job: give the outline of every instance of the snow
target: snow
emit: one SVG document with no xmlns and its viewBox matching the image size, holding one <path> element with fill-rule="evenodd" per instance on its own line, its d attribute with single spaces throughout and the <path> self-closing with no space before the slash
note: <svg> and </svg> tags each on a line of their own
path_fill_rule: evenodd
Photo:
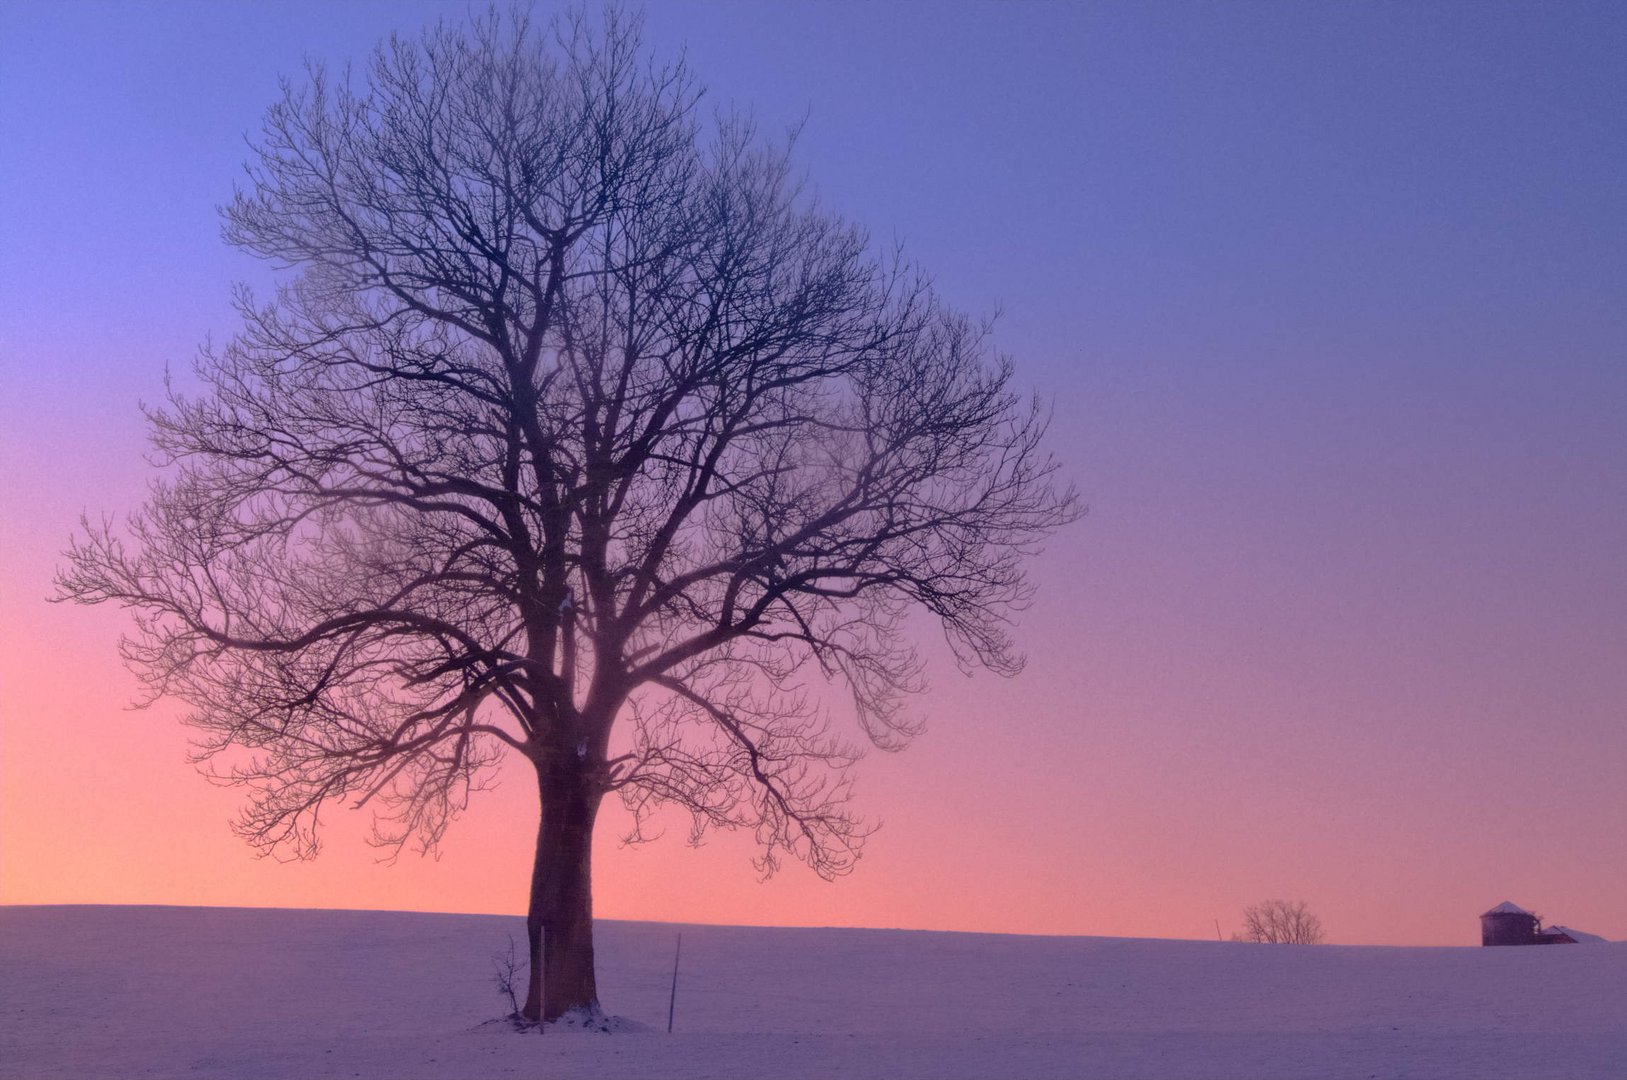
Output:
<svg viewBox="0 0 1627 1080">
<path fill-rule="evenodd" d="M 1523 949 L 1282 946 L 1214 942 L 1013 936 L 878 930 L 754 928 L 601 922 L 598 935 L 601 997 L 608 1012 L 626 1019 L 617 1033 L 553 1028 L 541 1035 L 490 1022 L 508 1009 L 495 988 L 491 956 L 524 934 L 519 918 L 378 912 L 136 907 L 0 907 L 0 1072 L 7 1076 L 140 1077 L 771 1077 L 1206 1077 L 1619 1077 L 1627 1055 L 1627 945 Z M 684 932 L 674 1035 L 665 1033 L 674 936 Z"/>
<path fill-rule="evenodd" d="M 1486 915 L 1499 914 L 1509 914 L 1530 915 L 1531 913 L 1520 907 L 1510 902 L 1505 901 L 1485 913 Z"/>
</svg>

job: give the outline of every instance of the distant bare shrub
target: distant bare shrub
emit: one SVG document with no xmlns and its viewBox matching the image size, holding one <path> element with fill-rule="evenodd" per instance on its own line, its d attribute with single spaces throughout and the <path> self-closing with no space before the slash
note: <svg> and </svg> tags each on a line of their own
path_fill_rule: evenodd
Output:
<svg viewBox="0 0 1627 1080">
<path fill-rule="evenodd" d="M 1269 900 L 1244 909 L 1244 931 L 1233 935 L 1233 940 L 1258 943 L 1319 944 L 1325 939 L 1320 919 L 1310 912 L 1304 901 Z"/>
</svg>

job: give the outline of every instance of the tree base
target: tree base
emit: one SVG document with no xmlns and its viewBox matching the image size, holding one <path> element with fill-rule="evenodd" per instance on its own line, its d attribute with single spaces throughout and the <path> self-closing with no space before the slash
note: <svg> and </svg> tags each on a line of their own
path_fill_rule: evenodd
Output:
<svg viewBox="0 0 1627 1080">
<path fill-rule="evenodd" d="M 499 1025 L 517 1032 L 549 1034 L 556 1033 L 592 1033 L 615 1034 L 650 1033 L 656 1031 L 650 1025 L 624 1017 L 606 1014 L 598 1004 L 567 1011 L 556 1019 L 549 1021 L 531 1020 L 517 1013 L 485 1022 L 483 1028 Z"/>
</svg>

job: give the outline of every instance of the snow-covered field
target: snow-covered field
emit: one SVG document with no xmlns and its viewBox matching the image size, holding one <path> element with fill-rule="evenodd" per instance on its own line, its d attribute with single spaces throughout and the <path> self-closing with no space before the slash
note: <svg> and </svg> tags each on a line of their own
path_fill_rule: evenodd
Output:
<svg viewBox="0 0 1627 1080">
<path fill-rule="evenodd" d="M 1627 944 L 1492 949 L 1256 946 L 1214 942 L 1032 937 L 902 931 L 704 927 L 606 921 L 599 926 L 600 992 L 607 1010 L 648 1026 L 634 1032 L 520 1034 L 486 1022 L 506 1010 L 493 985 L 491 956 L 524 932 L 515 918 L 402 913 L 141 907 L 0 907 L 0 1075 L 7 1077 L 1034 1077 L 1621 1077 L 1627 1074 Z M 665 1031 L 674 937 L 684 933 L 675 1033 Z"/>
</svg>

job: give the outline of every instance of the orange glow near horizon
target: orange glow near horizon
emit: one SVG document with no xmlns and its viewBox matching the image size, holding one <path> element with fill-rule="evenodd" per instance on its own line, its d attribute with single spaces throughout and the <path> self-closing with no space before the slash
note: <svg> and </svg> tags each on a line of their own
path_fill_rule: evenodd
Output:
<svg viewBox="0 0 1627 1080">
<path fill-rule="evenodd" d="M 751 869 L 748 837 L 723 835 L 696 850 L 684 843 L 684 820 L 672 818 L 662 839 L 636 848 L 619 845 L 628 817 L 613 799 L 602 814 L 595 857 L 596 905 L 600 917 L 678 922 L 892 927 L 1022 933 L 1201 938 L 1235 929 L 1247 903 L 1278 895 L 1308 900 L 1337 943 L 1473 944 L 1478 912 L 1507 897 L 1594 932 L 1624 937 L 1612 900 L 1620 871 L 1607 860 L 1570 863 L 1550 838 L 1591 824 L 1574 816 L 1535 820 L 1526 808 L 1544 796 L 1512 759 L 1452 765 L 1453 752 L 1349 765 L 1373 745 L 1355 731 L 1328 737 L 1309 755 L 1293 745 L 1295 724 L 1211 725 L 1166 731 L 1123 723 L 1135 703 L 1077 691 L 1055 661 L 1036 665 L 1014 682 L 937 673 L 927 734 L 902 755 L 873 754 L 861 763 L 860 808 L 883 823 L 852 876 L 830 883 L 792 862 L 766 884 Z M 0 903 L 135 903 L 399 909 L 519 914 L 523 909 L 535 817 L 534 790 L 523 762 L 507 763 L 499 789 L 478 795 L 435 859 L 409 852 L 390 865 L 365 843 L 367 814 L 334 808 L 323 854 L 307 864 L 258 859 L 227 828 L 242 793 L 212 786 L 184 762 L 187 735 L 174 704 L 129 712 L 135 680 L 109 662 L 120 616 L 110 611 L 40 606 L 26 636 L 6 626 L 5 723 L 0 732 Z M 1491 781 L 1503 799 L 1490 804 L 1452 797 L 1453 785 Z M 1065 619 L 1068 604 L 1041 598 L 1031 622 Z M 1173 692 L 1195 693 L 1208 676 L 1199 671 Z M 1070 715 L 1068 696 L 1096 702 Z M 1451 733 L 1472 743 L 1472 728 Z"/>
</svg>

